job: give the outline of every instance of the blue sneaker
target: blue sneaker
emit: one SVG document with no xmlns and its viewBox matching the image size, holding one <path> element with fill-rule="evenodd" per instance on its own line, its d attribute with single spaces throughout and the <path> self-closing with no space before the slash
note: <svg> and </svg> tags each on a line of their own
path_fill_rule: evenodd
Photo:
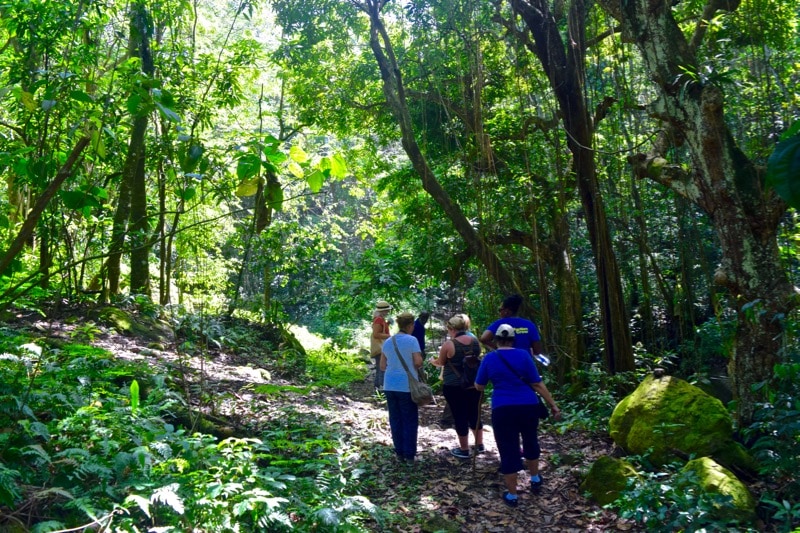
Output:
<svg viewBox="0 0 800 533">
<path fill-rule="evenodd" d="M 531 478 L 530 485 L 530 489 L 533 494 L 539 494 L 541 491 L 543 483 L 543 480 L 540 473 L 539 477 L 539 481 L 535 481 Z"/>
<path fill-rule="evenodd" d="M 452 456 L 462 459 L 469 459 L 470 457 L 470 452 L 468 451 L 462 450 L 459 448 L 453 448 L 450 452 Z"/>
<path fill-rule="evenodd" d="M 516 495 L 512 495 L 509 491 L 505 491 L 502 496 L 503 502 L 505 505 L 511 508 L 515 508 L 518 507 L 518 498 Z"/>
</svg>

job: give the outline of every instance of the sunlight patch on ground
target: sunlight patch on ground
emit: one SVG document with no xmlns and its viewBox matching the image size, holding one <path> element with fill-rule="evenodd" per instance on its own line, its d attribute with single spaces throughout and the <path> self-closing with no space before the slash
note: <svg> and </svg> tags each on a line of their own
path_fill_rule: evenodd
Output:
<svg viewBox="0 0 800 533">
<path fill-rule="evenodd" d="M 311 332 L 304 326 L 290 325 L 289 329 L 295 336 L 304 348 L 306 350 L 319 350 L 330 340 L 321 337 Z"/>
</svg>

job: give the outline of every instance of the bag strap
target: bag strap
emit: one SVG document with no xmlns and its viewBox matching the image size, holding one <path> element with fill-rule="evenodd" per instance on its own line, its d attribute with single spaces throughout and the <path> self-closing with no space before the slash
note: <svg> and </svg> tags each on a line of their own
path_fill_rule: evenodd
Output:
<svg viewBox="0 0 800 533">
<path fill-rule="evenodd" d="M 394 348 L 403 367 L 407 374 L 409 379 L 413 379 L 417 380 L 411 373 L 406 363 L 403 358 L 399 349 L 396 341 L 395 336 L 392 336 L 392 340 Z"/>
<path fill-rule="evenodd" d="M 462 375 L 461 374 L 456 368 L 454 364 L 452 362 L 448 361 L 448 365 L 453 372 L 455 373 L 459 380 L 460 380 Z"/>
<path fill-rule="evenodd" d="M 533 390 L 536 391 L 533 387 L 533 383 L 532 383 L 521 375 L 516 369 L 511 366 L 508 362 L 502 355 L 499 350 L 495 351 L 500 359 L 513 374 L 514 374 Z"/>
</svg>

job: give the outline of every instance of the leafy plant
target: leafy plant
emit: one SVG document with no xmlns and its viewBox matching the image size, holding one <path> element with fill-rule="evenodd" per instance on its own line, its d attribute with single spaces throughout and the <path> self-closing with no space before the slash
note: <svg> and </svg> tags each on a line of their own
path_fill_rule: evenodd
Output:
<svg viewBox="0 0 800 533">
<path fill-rule="evenodd" d="M 367 373 L 367 369 L 362 360 L 353 352 L 335 348 L 330 344 L 326 344 L 320 350 L 309 350 L 306 363 L 306 377 L 315 383 L 329 386 L 339 389 L 346 389 L 351 382 L 363 380 Z"/>
<path fill-rule="evenodd" d="M 102 330 L 92 321 L 86 322 L 88 323 L 76 325 L 70 333 L 70 338 L 71 338 L 79 342 L 94 342 L 96 336 L 102 333 Z"/>
<path fill-rule="evenodd" d="M 800 208 L 800 168 L 800 123 L 796 123 L 786 132 L 770 157 L 768 163 L 766 179 L 766 183 L 770 186 L 790 205 L 796 208 Z"/>
<path fill-rule="evenodd" d="M 774 371 L 775 378 L 771 384 L 763 384 L 770 402 L 760 406 L 754 415 L 755 422 L 743 432 L 746 437 L 753 440 L 752 451 L 758 462 L 761 475 L 771 480 L 774 488 L 764 496 L 762 509 L 775 521 L 784 524 L 787 530 L 800 524 L 800 482 L 797 478 L 797 469 L 800 462 L 800 363 L 796 354 L 787 361 L 776 365 Z"/>
<path fill-rule="evenodd" d="M 562 420 L 554 424 L 558 431 L 562 432 L 572 429 L 606 432 L 608 421 L 615 406 L 626 394 L 632 391 L 638 381 L 637 377 L 630 373 L 619 373 L 612 376 L 603 371 L 599 365 L 591 365 L 573 372 L 571 385 L 566 386 L 558 398 L 562 413 Z"/>
<path fill-rule="evenodd" d="M 676 471 L 675 466 L 659 472 L 640 472 L 640 477 L 630 479 L 627 487 L 609 507 L 616 509 L 620 517 L 634 520 L 643 526 L 648 531 L 660 532 L 689 531 L 708 531 L 753 530 L 746 524 L 741 524 L 731 504 L 730 496 L 706 492 L 701 489 L 693 472 Z"/>
</svg>

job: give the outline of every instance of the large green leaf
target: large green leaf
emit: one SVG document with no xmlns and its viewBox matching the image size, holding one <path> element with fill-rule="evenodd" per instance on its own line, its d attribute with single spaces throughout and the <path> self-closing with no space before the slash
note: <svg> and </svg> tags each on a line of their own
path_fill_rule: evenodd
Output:
<svg viewBox="0 0 800 533">
<path fill-rule="evenodd" d="M 151 112 L 154 108 L 153 101 L 149 94 L 143 91 L 132 92 L 126 103 L 127 108 L 130 114 L 135 117 L 140 117 L 145 116 Z"/>
<path fill-rule="evenodd" d="M 331 160 L 331 176 L 335 178 L 345 178 L 348 172 L 347 166 L 346 162 L 344 158 L 341 154 L 335 154 Z"/>
<path fill-rule="evenodd" d="M 59 191 L 59 194 L 65 206 L 69 209 L 76 210 L 80 210 L 86 207 L 100 207 L 99 202 L 92 196 L 83 191 Z"/>
<path fill-rule="evenodd" d="M 289 155 L 292 159 L 298 163 L 302 164 L 308 161 L 308 155 L 301 147 L 297 146 L 291 146 Z"/>
<path fill-rule="evenodd" d="M 324 176 L 322 172 L 317 170 L 312 173 L 306 177 L 307 182 L 312 192 L 316 193 L 320 191 L 322 187 L 324 179 Z"/>
<path fill-rule="evenodd" d="M 75 100 L 86 103 L 93 103 L 94 99 L 90 95 L 85 92 L 77 90 L 72 90 L 74 91 L 70 91 L 70 97 Z"/>
<path fill-rule="evenodd" d="M 155 104 L 163 118 L 175 123 L 181 123 L 181 117 L 173 110 L 169 108 L 162 103 L 157 101 Z"/>
<path fill-rule="evenodd" d="M 204 153 L 204 149 L 203 146 L 197 144 L 193 144 L 187 150 L 184 157 L 182 157 L 180 162 L 181 168 L 184 172 L 189 173 L 193 172 L 196 168 Z"/>
<path fill-rule="evenodd" d="M 244 180 L 238 187 L 236 193 L 237 197 L 246 197 L 254 195 L 257 193 L 259 184 L 261 180 L 259 177 Z"/>
<path fill-rule="evenodd" d="M 258 174 L 261 168 L 261 161 L 260 157 L 254 154 L 244 154 L 239 160 L 237 164 L 237 175 L 240 180 L 247 180 Z"/>
<path fill-rule="evenodd" d="M 329 171 L 329 175 L 333 178 L 340 179 L 347 177 L 347 166 L 343 156 L 340 153 L 333 156 L 326 156 L 321 159 L 319 165 L 320 169 Z"/>
<path fill-rule="evenodd" d="M 800 208 L 800 133 L 796 133 L 791 137 L 778 143 L 773 153 L 768 160 L 768 167 L 766 181 L 768 185 L 773 187 L 779 196 L 785 200 L 791 207 Z"/>
</svg>

